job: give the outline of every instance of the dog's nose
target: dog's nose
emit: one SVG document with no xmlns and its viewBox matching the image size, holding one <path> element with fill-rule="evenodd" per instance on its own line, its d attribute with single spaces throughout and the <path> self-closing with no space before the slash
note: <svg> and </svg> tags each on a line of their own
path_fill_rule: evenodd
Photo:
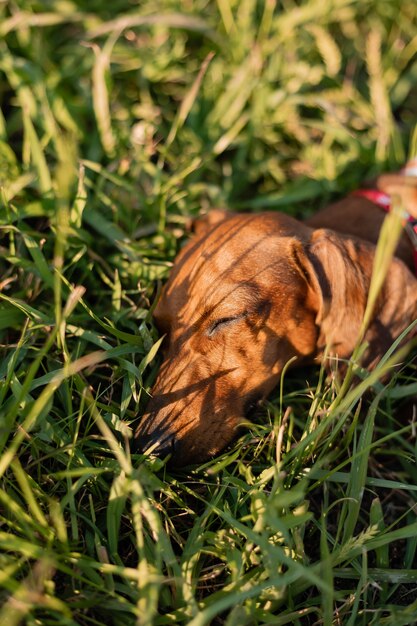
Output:
<svg viewBox="0 0 417 626">
<path fill-rule="evenodd" d="M 138 433 L 137 438 L 137 450 L 142 453 L 150 453 L 160 458 L 164 458 L 169 454 L 173 454 L 175 449 L 175 436 L 167 433 L 161 434 L 159 430 L 148 434 L 144 434 Z"/>
</svg>

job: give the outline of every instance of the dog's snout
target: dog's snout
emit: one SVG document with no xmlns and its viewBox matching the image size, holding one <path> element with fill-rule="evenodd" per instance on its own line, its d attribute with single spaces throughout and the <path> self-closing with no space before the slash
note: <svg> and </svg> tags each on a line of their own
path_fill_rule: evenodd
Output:
<svg viewBox="0 0 417 626">
<path fill-rule="evenodd" d="M 243 414 L 246 420 L 250 418 L 255 410 L 259 407 L 262 397 L 260 394 L 255 394 L 249 396 L 246 400 L 243 407 Z"/>
<path fill-rule="evenodd" d="M 175 450 L 175 435 L 168 433 L 164 433 L 157 429 L 150 433 L 143 433 L 139 431 L 137 434 L 137 450 L 142 453 L 147 454 L 152 454 L 160 458 L 164 458 L 170 454 L 173 454 Z"/>
</svg>

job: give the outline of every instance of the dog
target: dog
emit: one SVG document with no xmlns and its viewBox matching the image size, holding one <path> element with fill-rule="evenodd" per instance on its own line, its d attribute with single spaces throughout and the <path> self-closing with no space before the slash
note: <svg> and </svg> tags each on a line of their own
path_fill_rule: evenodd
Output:
<svg viewBox="0 0 417 626">
<path fill-rule="evenodd" d="M 170 463 L 179 466 L 206 460 L 221 451 L 235 437 L 238 427 L 256 403 L 267 396 L 276 385 L 286 364 L 300 365 L 321 362 L 325 353 L 341 360 L 349 359 L 356 344 L 367 301 L 376 245 L 384 213 L 369 191 L 362 190 L 322 210 L 303 223 L 281 213 L 235 214 L 215 209 L 195 223 L 195 233 L 176 258 L 171 274 L 154 312 L 156 326 L 165 335 L 164 358 L 146 410 L 135 433 L 134 442 L 141 452 L 151 451 L 161 457 L 171 454 Z M 364 338 L 368 346 L 361 365 L 372 369 L 398 336 L 417 318 L 417 280 L 414 273 L 413 245 L 404 233 L 390 267 Z M 375 193 L 400 195 L 410 212 L 417 218 L 417 179 L 398 174 L 379 176 Z"/>
</svg>

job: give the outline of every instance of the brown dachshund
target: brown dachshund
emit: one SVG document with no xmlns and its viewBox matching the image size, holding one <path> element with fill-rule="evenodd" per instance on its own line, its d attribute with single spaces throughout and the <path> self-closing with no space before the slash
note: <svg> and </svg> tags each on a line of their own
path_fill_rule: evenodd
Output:
<svg viewBox="0 0 417 626">
<path fill-rule="evenodd" d="M 197 221 L 195 235 L 179 254 L 155 311 L 155 320 L 160 331 L 166 334 L 164 357 L 147 410 L 135 434 L 135 440 L 141 451 L 152 451 L 161 456 L 171 453 L 171 461 L 177 465 L 203 461 L 217 453 L 233 439 L 239 425 L 255 402 L 267 396 L 278 382 L 284 366 L 296 356 L 295 365 L 320 362 L 326 346 L 340 359 L 348 359 L 354 349 L 367 300 L 376 241 L 385 214 L 368 198 L 352 195 L 320 212 L 304 224 L 281 213 L 233 214 L 218 210 Z M 413 249 L 404 234 L 391 265 L 365 338 L 369 346 L 363 360 L 364 367 L 372 368 L 396 338 L 417 316 L 417 281 L 413 272 Z M 412 187 L 402 176 L 382 176 L 378 182 L 380 189 L 402 195 L 410 211 L 417 213 L 417 177 Z"/>
</svg>

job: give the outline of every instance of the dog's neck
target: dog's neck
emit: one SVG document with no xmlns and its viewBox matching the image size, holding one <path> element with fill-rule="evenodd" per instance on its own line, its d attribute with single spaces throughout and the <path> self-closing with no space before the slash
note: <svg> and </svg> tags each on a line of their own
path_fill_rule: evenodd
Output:
<svg viewBox="0 0 417 626">
<path fill-rule="evenodd" d="M 389 212 L 392 207 L 392 200 L 391 196 L 384 192 L 377 189 L 370 189 L 364 188 L 352 192 L 352 196 L 365 198 L 382 209 L 385 212 Z M 404 215 L 405 220 L 404 229 L 409 239 L 413 249 L 414 267 L 415 273 L 417 277 L 417 219 L 412 216 L 405 210 Z"/>
</svg>

